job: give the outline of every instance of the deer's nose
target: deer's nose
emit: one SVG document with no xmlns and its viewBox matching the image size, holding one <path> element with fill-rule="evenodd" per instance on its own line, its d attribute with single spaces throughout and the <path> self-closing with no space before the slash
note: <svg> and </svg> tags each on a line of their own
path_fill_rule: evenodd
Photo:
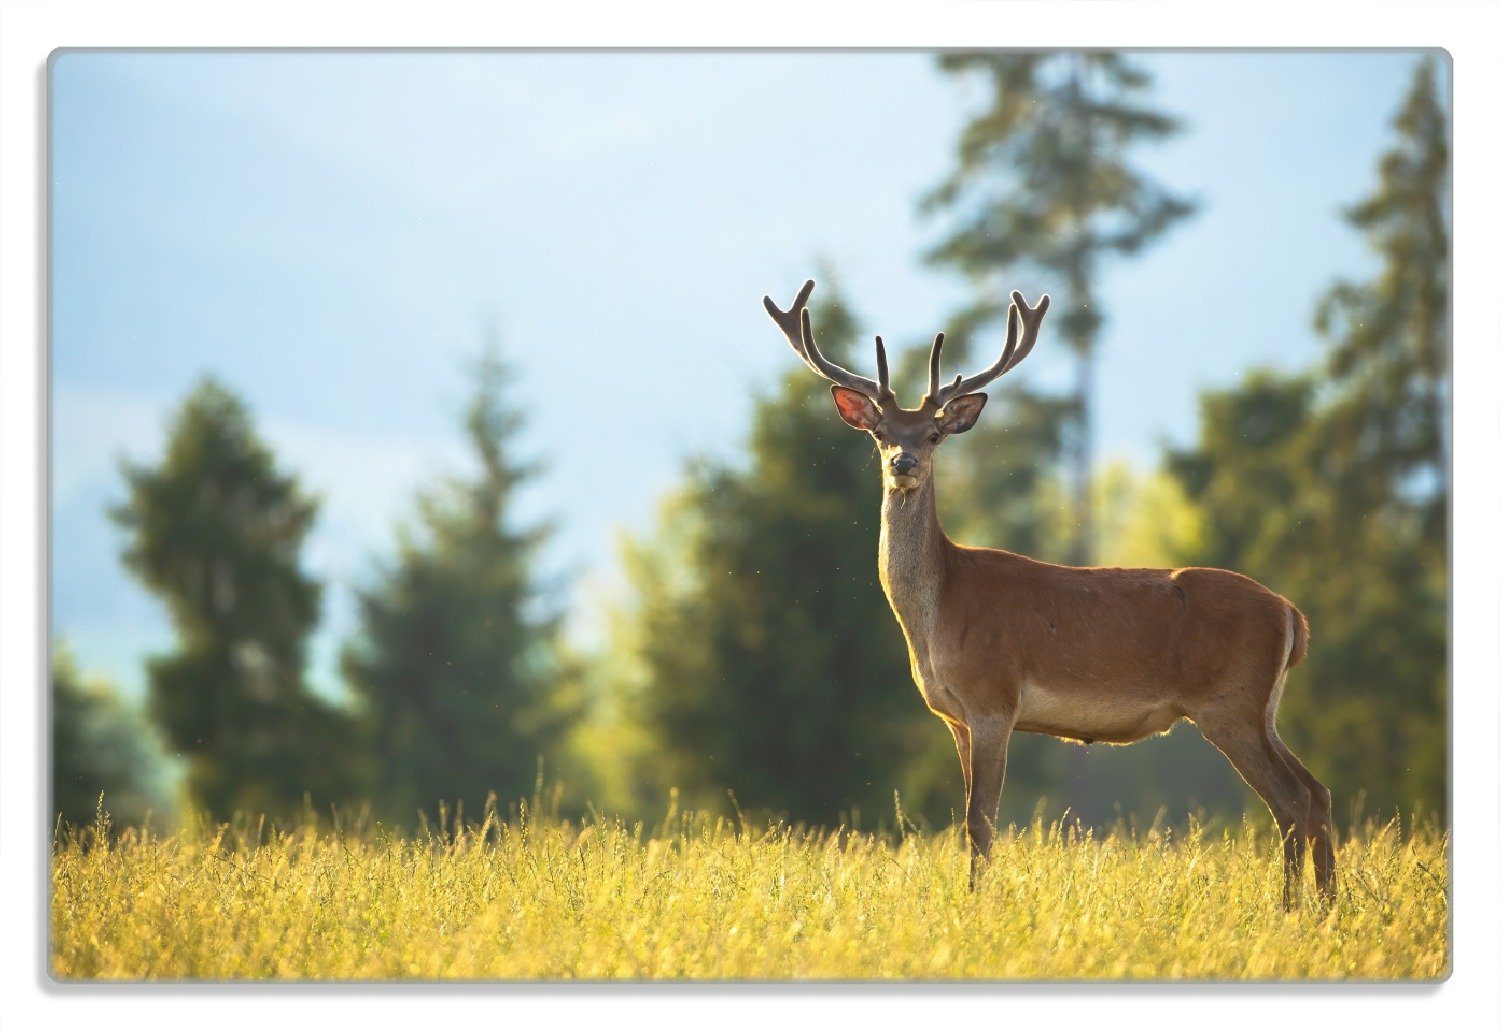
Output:
<svg viewBox="0 0 1500 1031">
<path fill-rule="evenodd" d="M 908 474 L 918 466 L 919 461 L 916 456 L 906 452 L 901 452 L 891 459 L 891 466 L 893 471 L 898 474 Z"/>
</svg>

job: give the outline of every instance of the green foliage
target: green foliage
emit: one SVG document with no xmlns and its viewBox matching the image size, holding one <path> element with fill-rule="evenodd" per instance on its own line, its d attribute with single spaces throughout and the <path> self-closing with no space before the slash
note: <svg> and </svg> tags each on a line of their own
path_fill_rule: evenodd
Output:
<svg viewBox="0 0 1500 1031">
<path fill-rule="evenodd" d="M 339 710 L 310 693 L 304 678 L 306 639 L 317 618 L 319 588 L 299 567 L 299 551 L 316 514 L 316 504 L 291 476 L 277 470 L 272 453 L 258 437 L 243 402 L 218 382 L 206 378 L 189 395 L 172 420 L 164 457 L 157 467 L 122 462 L 129 497 L 111 513 L 129 537 L 122 557 L 128 569 L 167 605 L 178 639 L 177 651 L 148 661 L 150 711 L 171 749 L 187 762 L 187 789 L 193 806 L 224 818 L 239 810 L 284 816 L 297 812 L 307 793 L 316 801 L 342 799 L 350 788 L 348 766 L 349 722 Z"/>
<path fill-rule="evenodd" d="M 1309 617 L 1313 641 L 1306 664 L 1293 673 L 1281 707 L 1287 740 L 1345 801 L 1364 793 L 1375 813 L 1416 806 L 1438 813 L 1445 811 L 1447 748 L 1447 356 L 1446 119 L 1438 103 L 1431 62 L 1425 62 L 1397 119 L 1398 142 L 1380 163 L 1381 179 L 1374 196 L 1349 210 L 1350 222 L 1367 233 L 1384 266 L 1368 284 L 1336 283 L 1319 307 L 1317 323 L 1330 342 L 1326 365 L 1315 378 L 1256 374 L 1237 388 L 1205 395 L 1198 444 L 1172 458 L 1175 472 L 1201 509 L 1208 532 L 1199 561 L 1238 568 L 1290 596 Z"/>
<path fill-rule="evenodd" d="M 981 80 L 987 93 L 987 105 L 962 130 L 954 171 L 923 199 L 924 210 L 948 219 L 949 235 L 928 254 L 932 262 L 957 268 L 985 287 L 1020 268 L 1062 275 L 1065 288 L 1057 291 L 1048 327 L 1086 357 L 1103 319 L 1093 297 L 1093 283 L 1100 258 L 1135 253 L 1192 212 L 1192 205 L 1146 177 L 1127 160 L 1131 145 L 1170 137 L 1180 129 L 1177 121 L 1138 102 L 1150 78 L 1124 57 L 1109 52 L 1007 53 L 980 51 L 942 54 L 938 65 L 947 72 Z M 983 326 L 1003 321 L 1009 290 L 984 288 L 953 325 L 960 338 Z"/>
<path fill-rule="evenodd" d="M 513 496 L 533 471 L 512 459 L 511 449 L 522 419 L 504 403 L 505 367 L 492 348 L 477 362 L 464 428 L 478 470 L 471 479 L 449 479 L 418 498 L 418 528 L 401 532 L 394 561 L 380 571 L 379 580 L 359 593 L 361 633 L 343 653 L 344 676 L 363 704 L 372 752 L 371 793 L 377 814 L 399 822 L 415 822 L 419 810 L 434 813 L 441 802 L 477 814 L 491 790 L 505 800 L 528 796 L 537 778 L 539 758 L 558 742 L 561 728 L 573 713 L 567 699 L 556 696 L 556 619 L 543 612 L 532 570 L 535 552 L 550 531 L 544 526 L 518 530 L 513 524 Z"/>
<path fill-rule="evenodd" d="M 1110 556 L 1111 564 L 1123 567 L 1171 567 L 1200 548 L 1204 533 L 1201 512 L 1190 502 L 1178 481 L 1166 471 L 1140 472 L 1125 460 L 1115 460 L 1100 468 L 1094 490 L 1099 512 L 1098 527 L 1102 551 Z"/>
<path fill-rule="evenodd" d="M 1006 382 L 989 390 L 991 400 L 976 427 L 944 448 L 939 460 L 942 518 L 946 529 L 954 539 L 973 546 L 1000 547 L 1048 561 L 1065 561 L 1074 537 L 1073 503 L 1058 469 L 1063 457 L 1065 429 L 1077 406 L 1073 399 L 1053 397 L 1030 388 L 1023 382 Z"/>
<path fill-rule="evenodd" d="M 769 809 L 797 819 L 829 823 L 857 808 L 887 812 L 894 785 L 917 806 L 933 785 L 894 781 L 929 732 L 948 742 L 947 732 L 927 714 L 910 679 L 904 643 L 878 582 L 879 477 L 869 440 L 838 421 L 826 384 L 798 365 L 772 393 L 755 400 L 747 458 L 741 467 L 702 458 L 691 465 L 680 493 L 666 503 L 656 535 L 628 546 L 625 567 L 631 595 L 615 617 L 605 679 L 607 692 L 623 700 L 617 718 L 621 727 L 639 726 L 642 751 L 632 766 L 636 798 L 660 797 L 670 787 L 680 787 L 685 803 L 725 810 L 727 787 L 745 809 Z M 820 345 L 837 360 L 847 361 L 855 336 L 855 323 L 836 296 L 827 293 L 815 314 Z M 762 346 L 774 346 L 770 326 Z"/>
<path fill-rule="evenodd" d="M 59 644 L 52 654 L 52 812 L 69 825 L 85 826 L 94 822 L 102 793 L 103 803 L 116 825 L 140 825 L 149 813 L 164 814 L 170 801 L 162 785 L 162 760 L 152 730 L 109 682 L 83 676 L 67 646 Z"/>
<path fill-rule="evenodd" d="M 1444 546 L 1448 507 L 1448 460 L 1446 434 L 1449 352 L 1448 121 L 1437 93 L 1434 62 L 1429 58 L 1418 67 L 1410 90 L 1396 118 L 1397 142 L 1380 160 L 1378 188 L 1370 197 L 1348 209 L 1347 220 L 1364 234 L 1383 261 L 1382 270 L 1368 283 L 1337 282 L 1326 294 L 1316 313 L 1316 326 L 1330 341 L 1327 372 L 1342 396 L 1328 411 L 1320 442 L 1328 471 L 1349 470 L 1339 492 L 1365 508 L 1395 494 L 1410 502 L 1422 523 L 1420 533 L 1431 549 Z"/>
</svg>

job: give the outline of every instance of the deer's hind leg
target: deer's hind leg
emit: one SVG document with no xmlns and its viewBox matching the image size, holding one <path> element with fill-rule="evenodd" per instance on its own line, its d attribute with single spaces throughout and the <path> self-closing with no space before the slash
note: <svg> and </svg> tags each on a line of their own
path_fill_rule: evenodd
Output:
<svg viewBox="0 0 1500 1031">
<path fill-rule="evenodd" d="M 1268 736 L 1281 758 L 1309 790 L 1310 798 L 1308 845 L 1313 857 L 1314 875 L 1318 893 L 1330 903 L 1337 895 L 1336 874 L 1333 840 L 1332 802 L 1328 788 L 1315 778 L 1277 735 L 1274 724 L 1274 713 L 1268 711 Z"/>
<path fill-rule="evenodd" d="M 1312 802 L 1312 793 L 1278 751 L 1262 713 L 1232 716 L 1221 715 L 1197 720 L 1206 739 L 1222 752 L 1249 786 L 1262 798 L 1276 821 L 1283 844 L 1283 907 L 1290 909 L 1298 894 Z"/>
</svg>

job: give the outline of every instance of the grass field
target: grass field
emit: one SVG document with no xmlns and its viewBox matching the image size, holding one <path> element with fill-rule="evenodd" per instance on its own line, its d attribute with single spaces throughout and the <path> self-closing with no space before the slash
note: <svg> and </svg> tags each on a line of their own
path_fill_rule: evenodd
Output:
<svg viewBox="0 0 1500 1031">
<path fill-rule="evenodd" d="M 1098 840 L 1039 823 L 999 837 L 992 867 L 972 894 L 961 840 L 955 832 L 898 835 L 810 832 L 688 814 L 673 815 L 652 830 L 615 821 L 530 818 L 524 812 L 512 820 L 406 838 L 379 831 L 309 826 L 283 833 L 241 825 L 160 836 L 128 830 L 114 837 L 90 829 L 58 835 L 52 869 L 52 971 L 57 978 L 866 979 L 1437 979 L 1448 972 L 1447 841 L 1432 828 L 1366 827 L 1340 841 L 1341 897 L 1333 909 L 1279 907 L 1279 849 L 1265 819 L 1211 832 L 1117 831 Z"/>
</svg>

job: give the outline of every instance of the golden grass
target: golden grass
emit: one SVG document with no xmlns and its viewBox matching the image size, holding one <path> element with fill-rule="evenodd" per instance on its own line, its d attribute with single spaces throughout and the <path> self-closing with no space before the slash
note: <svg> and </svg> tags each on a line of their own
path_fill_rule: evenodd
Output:
<svg viewBox="0 0 1500 1031">
<path fill-rule="evenodd" d="M 753 829 L 714 816 L 674 815 L 652 832 L 617 821 L 527 817 L 414 837 L 322 827 L 263 833 L 247 825 L 182 831 L 166 837 L 130 830 L 112 840 L 96 828 L 59 835 L 52 863 L 52 971 L 57 978 L 515 979 L 624 978 L 709 979 L 1439 979 L 1448 969 L 1447 837 L 1432 828 L 1367 827 L 1341 842 L 1342 897 L 1330 911 L 1310 904 L 1289 914 L 1279 908 L 1279 847 L 1260 820 L 1220 832 L 1117 831 L 1098 840 L 1039 823 L 998 838 L 992 866 L 976 893 L 968 891 L 966 859 L 956 832 L 899 836 L 799 831 L 775 824 Z"/>
</svg>

